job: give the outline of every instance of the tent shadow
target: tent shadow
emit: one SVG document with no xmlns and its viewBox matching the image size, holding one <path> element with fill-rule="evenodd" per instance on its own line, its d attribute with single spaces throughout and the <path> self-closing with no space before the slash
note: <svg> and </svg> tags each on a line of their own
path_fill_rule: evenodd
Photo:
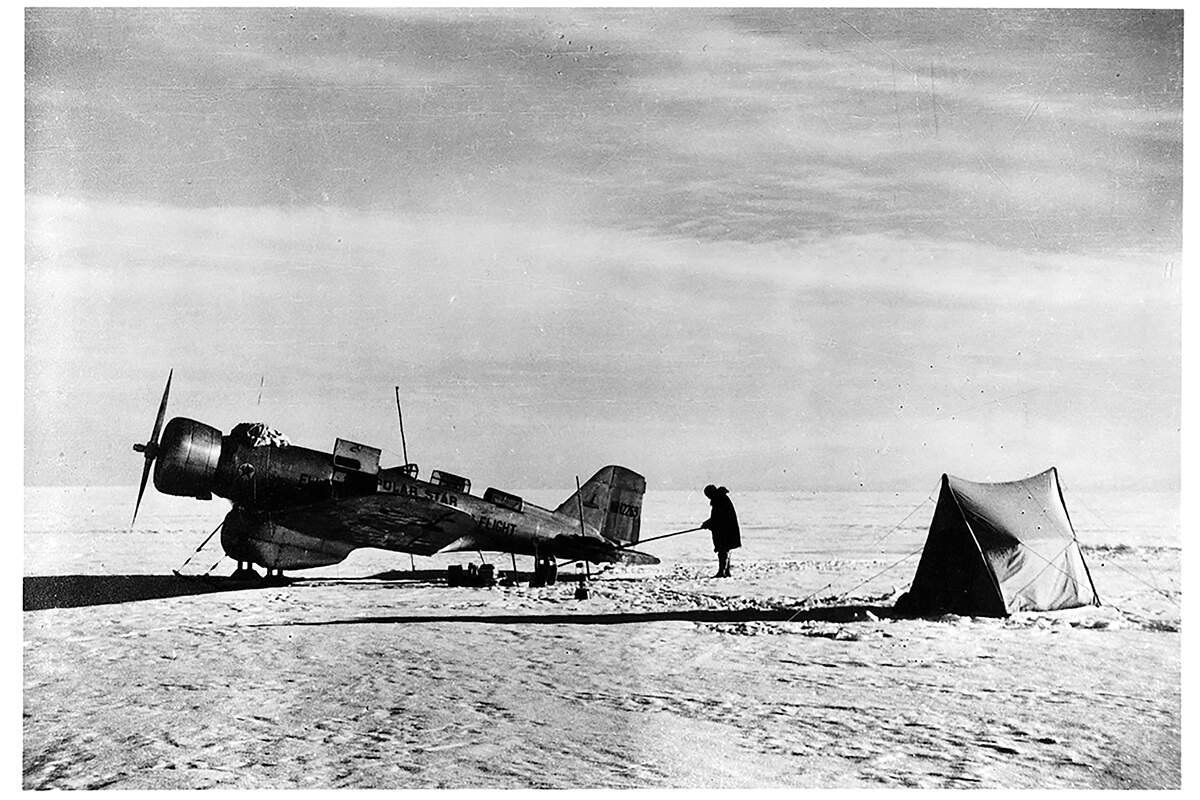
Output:
<svg viewBox="0 0 1200 800">
<path fill-rule="evenodd" d="M 794 621 L 812 621 L 844 623 L 873 621 L 871 618 L 892 620 L 906 618 L 890 606 L 864 605 L 845 605 L 837 606 L 816 607 L 803 610 L 797 614 Z"/>
<path fill-rule="evenodd" d="M 29 611 L 102 605 L 240 590 L 267 588 L 271 585 L 260 581 L 234 580 L 228 577 L 159 575 L 66 575 L 62 576 L 26 576 L 23 580 L 23 611 Z"/>
<path fill-rule="evenodd" d="M 329 620 L 299 620 L 265 624 L 269 627 L 277 626 L 384 625 L 401 625 L 443 623 L 458 623 L 504 625 L 614 625 L 672 621 L 708 623 L 769 622 L 797 622 L 814 621 L 847 623 L 868 621 L 895 617 L 890 607 L 853 605 L 803 609 L 798 611 L 785 608 L 687 609 L 636 612 L 523 614 L 435 614 L 371 616 Z"/>
</svg>

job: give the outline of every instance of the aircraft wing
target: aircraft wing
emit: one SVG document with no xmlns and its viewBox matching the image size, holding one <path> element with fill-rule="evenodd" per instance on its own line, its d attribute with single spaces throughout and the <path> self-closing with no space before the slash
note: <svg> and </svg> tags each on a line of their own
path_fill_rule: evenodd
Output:
<svg viewBox="0 0 1200 800">
<path fill-rule="evenodd" d="M 359 547 L 372 547 L 421 555 L 433 555 L 447 545 L 474 532 L 476 525 L 474 519 L 464 512 L 426 499 L 389 494 L 373 494 L 271 512 L 271 519 L 280 524 L 313 536 L 347 542 Z"/>
</svg>

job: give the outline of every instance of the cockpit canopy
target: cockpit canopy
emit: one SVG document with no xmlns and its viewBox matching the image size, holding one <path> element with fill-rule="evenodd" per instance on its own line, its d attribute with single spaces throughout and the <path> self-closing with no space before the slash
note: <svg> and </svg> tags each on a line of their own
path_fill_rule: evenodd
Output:
<svg viewBox="0 0 1200 800">
<path fill-rule="evenodd" d="M 471 482 L 467 478 L 440 470 L 432 470 L 430 477 L 430 483 L 448 488 L 466 494 L 470 493 Z"/>
<path fill-rule="evenodd" d="M 486 501 L 507 509 L 518 512 L 523 511 L 523 499 L 519 496 L 508 493 L 490 486 L 485 492 L 483 498 Z"/>
</svg>

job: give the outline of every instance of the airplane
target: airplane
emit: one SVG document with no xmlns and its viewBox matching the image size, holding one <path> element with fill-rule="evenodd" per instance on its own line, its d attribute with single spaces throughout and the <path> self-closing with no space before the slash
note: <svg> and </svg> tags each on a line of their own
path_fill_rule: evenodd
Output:
<svg viewBox="0 0 1200 800">
<path fill-rule="evenodd" d="M 593 563 L 658 564 L 655 556 L 629 548 L 639 541 L 645 478 L 624 466 L 605 466 L 552 511 L 493 487 L 476 497 L 467 478 L 436 469 L 421 481 L 416 463 L 380 468 L 381 449 L 338 438 L 331 453 L 292 445 L 262 424 L 241 423 L 225 435 L 215 427 L 184 417 L 174 417 L 163 427 L 173 373 L 171 369 L 149 440 L 133 447 L 145 457 L 133 518 L 134 524 L 152 467 L 155 489 L 164 494 L 210 500 L 215 495 L 233 503 L 221 526 L 221 544 L 226 554 L 238 563 L 234 577 L 257 576 L 253 565 L 265 567 L 268 577 L 282 578 L 282 571 L 340 564 L 355 548 L 370 547 L 425 556 L 463 550 L 508 552 L 535 556 L 535 581 L 553 582 L 556 559 Z"/>
</svg>

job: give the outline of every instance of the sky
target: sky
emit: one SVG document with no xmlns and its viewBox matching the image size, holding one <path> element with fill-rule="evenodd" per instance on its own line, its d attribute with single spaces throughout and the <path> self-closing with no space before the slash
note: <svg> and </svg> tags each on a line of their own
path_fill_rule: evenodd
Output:
<svg viewBox="0 0 1200 800">
<path fill-rule="evenodd" d="M 191 416 L 227 431 L 240 420 L 264 420 L 304 446 L 331 451 L 336 436 L 384 448 L 384 465 L 402 463 L 393 386 L 400 386 L 410 460 L 470 476 L 478 486 L 566 489 L 611 462 L 643 472 L 651 489 L 906 490 L 933 490 L 944 471 L 971 480 L 1011 480 L 1057 465 L 1065 487 L 1178 490 L 1180 462 L 1183 30 L 1181 11 L 807 9 L 25 9 L 25 484 L 134 485 L 142 460 L 129 446 L 147 439 L 169 369 L 175 369 L 168 416 Z"/>
</svg>

